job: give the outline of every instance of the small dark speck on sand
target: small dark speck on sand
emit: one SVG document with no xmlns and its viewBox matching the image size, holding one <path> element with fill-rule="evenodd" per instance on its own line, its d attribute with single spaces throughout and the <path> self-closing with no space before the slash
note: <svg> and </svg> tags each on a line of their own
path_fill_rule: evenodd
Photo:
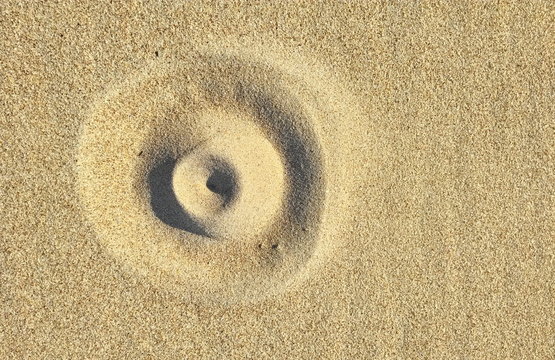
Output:
<svg viewBox="0 0 555 360">
<path fill-rule="evenodd" d="M 157 51 L 155 51 L 155 56 L 158 57 L 159 56 L 159 52 Z"/>
<path fill-rule="evenodd" d="M 279 244 L 273 244 L 272 247 L 272 249 L 277 249 L 278 245 Z"/>
</svg>

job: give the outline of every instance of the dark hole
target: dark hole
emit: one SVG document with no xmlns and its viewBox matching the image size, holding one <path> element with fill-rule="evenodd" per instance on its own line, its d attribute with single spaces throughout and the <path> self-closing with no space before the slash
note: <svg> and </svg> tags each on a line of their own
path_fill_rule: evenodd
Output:
<svg viewBox="0 0 555 360">
<path fill-rule="evenodd" d="M 206 185 L 209 190 L 223 197 L 227 200 L 231 198 L 233 194 L 234 182 L 233 176 L 228 172 L 217 169 L 212 172 L 207 180 Z"/>
</svg>

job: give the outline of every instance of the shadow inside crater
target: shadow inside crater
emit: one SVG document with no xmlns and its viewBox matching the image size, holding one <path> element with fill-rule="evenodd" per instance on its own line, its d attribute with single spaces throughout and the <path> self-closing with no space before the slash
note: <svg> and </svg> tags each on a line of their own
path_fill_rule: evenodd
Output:
<svg viewBox="0 0 555 360">
<path fill-rule="evenodd" d="M 164 159 L 151 170 L 148 176 L 148 184 L 150 196 L 150 201 L 152 209 L 156 216 L 163 222 L 171 227 L 186 231 L 203 236 L 209 236 L 183 209 L 177 199 L 172 184 L 172 179 L 173 173 L 177 160 L 169 157 Z"/>
</svg>

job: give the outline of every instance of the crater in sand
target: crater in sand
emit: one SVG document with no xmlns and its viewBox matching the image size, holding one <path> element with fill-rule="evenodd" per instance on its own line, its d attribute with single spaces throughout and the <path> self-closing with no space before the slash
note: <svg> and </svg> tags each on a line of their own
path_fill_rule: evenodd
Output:
<svg viewBox="0 0 555 360">
<path fill-rule="evenodd" d="M 347 182 L 342 177 L 351 149 L 344 147 L 353 127 L 356 107 L 342 91 L 330 88 L 331 82 L 320 69 L 313 69 L 303 57 L 262 49 L 250 52 L 244 47 L 233 48 L 224 46 L 185 54 L 166 65 L 157 62 L 140 74 L 131 76 L 99 99 L 94 105 L 84 128 L 79 149 L 78 170 L 78 187 L 86 214 L 96 230 L 99 240 L 119 259 L 161 286 L 198 301 L 250 301 L 281 290 L 301 280 L 337 246 L 335 235 L 349 219 Z"/>
</svg>

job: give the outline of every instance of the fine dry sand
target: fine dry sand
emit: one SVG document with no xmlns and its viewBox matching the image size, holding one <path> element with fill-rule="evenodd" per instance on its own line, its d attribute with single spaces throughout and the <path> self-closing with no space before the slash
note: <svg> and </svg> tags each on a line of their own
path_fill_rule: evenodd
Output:
<svg viewBox="0 0 555 360">
<path fill-rule="evenodd" d="M 108 359 L 371 359 L 394 358 L 481 359 L 555 359 L 555 6 L 547 2 L 290 2 L 104 2 L 74 1 L 33 4 L 13 1 L 0 5 L 0 359 Z"/>
</svg>

